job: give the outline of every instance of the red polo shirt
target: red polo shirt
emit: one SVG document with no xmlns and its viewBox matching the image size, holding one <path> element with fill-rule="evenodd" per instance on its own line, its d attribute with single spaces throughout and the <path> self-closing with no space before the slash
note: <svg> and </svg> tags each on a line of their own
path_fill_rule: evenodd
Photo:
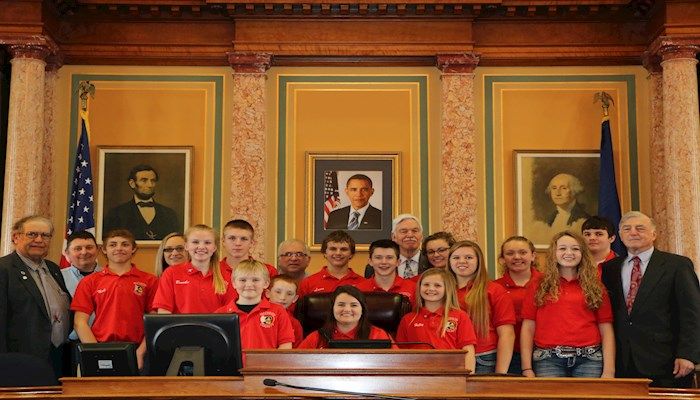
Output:
<svg viewBox="0 0 700 400">
<path fill-rule="evenodd" d="M 233 271 L 232 267 L 228 265 L 226 256 L 220 262 L 220 264 L 222 271 L 227 271 L 229 276 L 231 280 L 233 280 L 233 276 L 232 275 Z M 270 279 L 278 274 L 276 268 L 273 266 L 269 264 L 265 263 L 263 263 L 267 269 Z M 252 256 L 250 259 L 252 260 Z"/>
<path fill-rule="evenodd" d="M 89 275 L 82 279 L 77 287 L 70 309 L 88 314 L 95 313 L 95 320 L 91 327 L 92 332 L 98 342 L 122 341 L 138 343 L 142 341 L 144 334 L 143 315 L 149 312 L 157 289 L 158 280 L 154 275 L 141 271 L 133 263 L 131 269 L 122 275 L 117 275 L 110 270 L 107 264 L 102 270 Z"/>
<path fill-rule="evenodd" d="M 442 336 L 442 321 L 444 313 L 444 308 L 440 308 L 435 312 L 431 312 L 423 307 L 417 312 L 411 312 L 403 317 L 398 328 L 396 338 L 396 342 L 418 342 L 429 343 L 436 349 L 461 349 L 468 345 L 475 345 L 477 340 L 472 323 L 467 313 L 461 310 L 450 310 L 448 314 L 448 326 L 444 336 Z M 401 345 L 401 348 L 430 348 L 430 346 L 422 345 Z"/>
<path fill-rule="evenodd" d="M 597 264 L 598 272 L 598 274 L 599 280 L 602 276 L 602 265 L 606 262 L 613 259 L 613 258 L 617 257 L 617 254 L 613 251 L 611 250 L 603 261 Z"/>
<path fill-rule="evenodd" d="M 163 273 L 159 281 L 158 288 L 153 304 L 153 309 L 162 308 L 175 314 L 194 313 L 211 313 L 223 306 L 228 304 L 238 297 L 230 282 L 230 272 L 222 270 L 222 274 L 226 283 L 226 291 L 223 295 L 214 293 L 213 276 L 211 269 L 204 275 L 189 262 L 168 267 Z"/>
<path fill-rule="evenodd" d="M 393 283 L 389 290 L 385 290 L 378 285 L 374 277 L 367 279 L 356 285 L 359 290 L 366 293 L 375 292 L 380 292 L 401 294 L 409 300 L 412 309 L 415 305 L 416 283 L 408 279 L 404 279 L 396 275 Z"/>
<path fill-rule="evenodd" d="M 301 281 L 298 292 L 300 299 L 306 295 L 320 293 L 332 293 L 338 286 L 347 285 L 356 286 L 366 279 L 355 273 L 352 269 L 348 268 L 348 272 L 346 275 L 339 279 L 331 275 L 328 271 L 328 267 L 324 266 L 320 271 L 307 277 Z"/>
<path fill-rule="evenodd" d="M 287 309 L 293 329 L 294 333 L 294 337 L 295 339 L 293 344 L 293 348 L 297 348 L 304 338 L 303 333 L 303 328 L 300 322 L 295 318 L 291 312 Z"/>
<path fill-rule="evenodd" d="M 513 281 L 507 269 L 502 277 L 494 281 L 504 287 L 511 298 L 514 308 L 516 318 L 515 331 L 515 344 L 514 351 L 519 353 L 519 340 L 522 323 L 522 306 L 525 295 L 528 288 L 533 285 L 537 285 L 538 280 L 542 274 L 532 266 L 530 280 L 522 286 L 519 286 Z"/>
<path fill-rule="evenodd" d="M 235 313 L 239 315 L 240 327 L 241 345 L 243 350 L 252 349 L 276 349 L 281 345 L 287 343 L 294 343 L 295 340 L 294 331 L 288 312 L 281 306 L 270 302 L 263 296 L 260 303 L 249 313 L 245 313 L 239 309 L 235 302 L 233 302 L 216 310 L 215 313 Z"/>
<path fill-rule="evenodd" d="M 527 289 L 522 308 L 522 318 L 535 321 L 535 329 L 534 342 L 537 347 L 544 348 L 550 348 L 558 346 L 564 346 L 583 347 L 601 344 L 599 324 L 613 322 L 613 317 L 610 302 L 606 291 L 603 287 L 603 301 L 598 310 L 590 310 L 586 304 L 584 295 L 578 279 L 570 281 L 560 277 L 559 284 L 559 294 L 557 302 L 546 302 L 542 307 L 537 307 L 535 303 L 535 295 L 539 285 L 533 285 Z"/>
<path fill-rule="evenodd" d="M 322 341 L 320 336 L 319 331 L 314 331 L 305 338 L 298 347 L 300 349 L 319 349 L 324 348 L 328 345 Z M 357 339 L 357 327 L 344 334 L 336 328 L 334 330 L 331 338 L 334 340 L 353 340 Z M 390 335 L 383 330 L 375 326 L 371 326 L 368 339 L 373 340 L 392 340 Z M 397 346 L 392 344 L 392 348 L 398 348 Z"/>
<path fill-rule="evenodd" d="M 487 283 L 487 296 L 489 304 L 490 317 L 488 334 L 485 337 L 477 336 L 478 340 L 475 350 L 476 354 L 487 352 L 497 348 L 498 340 L 497 327 L 508 324 L 515 325 L 516 318 L 512 300 L 505 289 L 500 285 L 492 281 Z M 461 310 L 467 310 L 466 306 L 465 297 L 472 286 L 468 285 L 463 288 L 457 290 L 457 295 Z"/>
</svg>

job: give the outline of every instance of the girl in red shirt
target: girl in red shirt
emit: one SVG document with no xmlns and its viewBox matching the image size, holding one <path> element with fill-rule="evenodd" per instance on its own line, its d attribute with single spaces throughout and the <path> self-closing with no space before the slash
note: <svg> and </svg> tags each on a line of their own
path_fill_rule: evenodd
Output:
<svg viewBox="0 0 700 400">
<path fill-rule="evenodd" d="M 463 349 L 467 351 L 465 358 L 465 368 L 473 373 L 475 369 L 475 357 L 474 346 L 476 342 L 476 337 L 472 323 L 467 313 L 461 310 L 457 302 L 455 288 L 456 284 L 451 274 L 444 269 L 432 268 L 421 274 L 417 288 L 415 310 L 402 318 L 397 333 L 397 342 L 410 342 L 423 343 L 434 349 Z M 405 347 L 418 347 L 413 345 Z"/>
<path fill-rule="evenodd" d="M 185 231 L 185 248 L 189 254 L 190 261 L 168 267 L 161 276 L 153 307 L 160 313 L 211 313 L 223 306 L 228 304 L 238 296 L 230 283 L 230 276 L 221 269 L 217 253 L 218 234 L 207 225 L 196 225 Z"/>
<path fill-rule="evenodd" d="M 156 255 L 155 274 L 158 278 L 161 276 L 164 270 L 170 266 L 179 264 L 189 260 L 189 256 L 184 246 L 186 240 L 184 234 L 173 232 L 164 237 L 159 247 Z"/>
<path fill-rule="evenodd" d="M 541 274 L 536 268 L 536 252 L 534 244 L 528 239 L 522 236 L 511 236 L 503 242 L 499 258 L 499 262 L 503 269 L 503 277 L 494 281 L 505 288 L 513 302 L 516 317 L 514 350 L 508 373 L 522 375 L 521 364 L 521 359 L 519 349 L 519 334 L 521 329 L 522 321 L 521 309 L 526 290 L 530 286 L 535 285 Z"/>
<path fill-rule="evenodd" d="M 336 288 L 332 294 L 331 305 L 326 322 L 322 328 L 309 334 L 299 345 L 297 349 L 316 349 L 327 348 L 329 340 L 385 339 L 392 340 L 390 336 L 385 331 L 370 324 L 367 315 L 367 307 L 365 297 L 360 290 L 352 286 L 344 285 Z"/>
<path fill-rule="evenodd" d="M 612 324 L 613 317 L 607 292 L 597 277 L 597 268 L 593 263 L 583 238 L 574 232 L 566 231 L 557 234 L 553 237 L 542 276 L 538 283 L 527 290 L 522 307 L 521 353 L 523 375 L 530 377 L 538 376 L 553 377 L 614 377 L 615 342 Z"/>
<path fill-rule="evenodd" d="M 421 273 L 430 268 L 446 268 L 448 263 L 448 258 L 449 250 L 456 242 L 452 234 L 444 231 L 440 231 L 430 235 L 425 238 L 422 243 L 421 252 L 426 255 L 425 259 L 426 263 L 420 266 L 420 273 Z M 417 282 L 419 277 L 417 276 L 411 279 Z"/>
<path fill-rule="evenodd" d="M 483 254 L 477 243 L 470 241 L 462 241 L 455 244 L 451 249 L 449 255 L 449 270 L 454 276 L 457 283 L 457 294 L 460 307 L 468 313 L 473 323 L 477 335 L 476 354 L 476 373 L 507 373 L 510 364 L 514 346 L 514 325 L 516 321 L 512 300 L 503 287 L 489 280 L 488 273 L 483 261 Z"/>
</svg>

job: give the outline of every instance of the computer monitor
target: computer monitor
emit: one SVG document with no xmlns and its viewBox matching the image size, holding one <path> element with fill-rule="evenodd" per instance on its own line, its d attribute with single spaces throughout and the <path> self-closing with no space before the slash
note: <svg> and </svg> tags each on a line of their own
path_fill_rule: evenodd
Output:
<svg viewBox="0 0 700 400">
<path fill-rule="evenodd" d="M 358 339 L 356 340 L 330 340 L 328 343 L 328 348 L 347 349 L 386 349 L 392 347 L 392 341 L 387 339 Z"/>
<path fill-rule="evenodd" d="M 239 321 L 237 314 L 145 314 L 144 319 L 146 342 L 149 359 L 149 375 L 160 376 L 164 375 L 173 376 L 227 376 L 240 375 L 239 369 L 242 368 L 242 358 Z"/>
<path fill-rule="evenodd" d="M 81 376 L 89 377 L 112 376 L 135 376 L 139 375 L 136 355 L 136 344 L 127 342 L 106 342 L 102 343 L 79 343 L 78 347 L 80 368 Z"/>
</svg>

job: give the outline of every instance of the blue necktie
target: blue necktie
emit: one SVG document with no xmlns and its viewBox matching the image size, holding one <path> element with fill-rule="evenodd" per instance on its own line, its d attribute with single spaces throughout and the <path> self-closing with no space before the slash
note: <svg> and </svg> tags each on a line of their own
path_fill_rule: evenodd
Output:
<svg viewBox="0 0 700 400">
<path fill-rule="evenodd" d="M 359 226 L 359 219 L 360 213 L 356 211 L 351 215 L 353 215 L 352 218 L 349 223 L 348 228 L 350 230 L 356 230 Z"/>
</svg>

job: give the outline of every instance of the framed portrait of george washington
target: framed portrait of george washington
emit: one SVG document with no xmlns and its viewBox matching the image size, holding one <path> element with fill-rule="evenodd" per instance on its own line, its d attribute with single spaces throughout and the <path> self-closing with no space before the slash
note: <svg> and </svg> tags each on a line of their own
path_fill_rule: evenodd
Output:
<svg viewBox="0 0 700 400">
<path fill-rule="evenodd" d="M 334 230 L 346 230 L 356 242 L 358 250 L 366 250 L 371 242 L 378 239 L 390 237 L 391 222 L 399 203 L 399 153 L 306 153 L 307 185 L 307 197 L 306 240 L 312 250 L 319 250 L 324 237 Z"/>
<path fill-rule="evenodd" d="M 165 236 L 173 232 L 183 232 L 190 223 L 192 147 L 109 147 L 98 148 L 98 190 L 96 206 L 97 211 L 96 232 L 99 239 L 106 233 L 114 229 L 127 229 L 133 233 L 139 245 L 158 245 Z"/>
<path fill-rule="evenodd" d="M 538 249 L 547 249 L 553 235 L 564 230 L 570 230 L 580 234 L 583 222 L 592 215 L 597 214 L 598 202 L 600 156 L 597 150 L 558 151 L 542 150 L 515 150 L 514 155 L 516 194 L 515 210 L 517 234 L 529 238 Z"/>
</svg>

